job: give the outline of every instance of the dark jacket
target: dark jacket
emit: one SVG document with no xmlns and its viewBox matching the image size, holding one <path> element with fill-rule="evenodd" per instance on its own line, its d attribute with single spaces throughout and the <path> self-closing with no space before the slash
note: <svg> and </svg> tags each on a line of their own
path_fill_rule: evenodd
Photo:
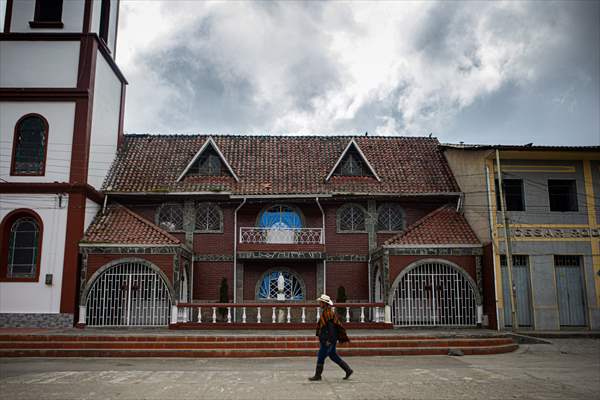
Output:
<svg viewBox="0 0 600 400">
<path fill-rule="evenodd" d="M 337 343 L 338 337 L 338 330 L 333 321 L 334 320 L 328 320 L 326 325 L 324 327 L 317 331 L 317 335 L 319 338 L 320 343 L 324 344 L 328 341 L 330 345 L 331 344 Z"/>
</svg>

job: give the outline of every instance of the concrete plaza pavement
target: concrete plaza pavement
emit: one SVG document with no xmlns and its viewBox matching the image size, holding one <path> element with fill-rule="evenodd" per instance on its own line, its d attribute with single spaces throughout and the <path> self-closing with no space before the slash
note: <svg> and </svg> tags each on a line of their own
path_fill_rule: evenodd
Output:
<svg viewBox="0 0 600 400">
<path fill-rule="evenodd" d="M 600 399 L 600 339 L 548 339 L 549 344 L 522 344 L 517 352 L 496 355 L 455 357 L 445 356 L 369 357 L 350 357 L 346 359 L 356 372 L 349 381 L 342 380 L 343 372 L 328 359 L 326 363 L 323 382 L 308 382 L 306 378 L 314 372 L 315 358 L 211 359 L 138 359 L 82 358 L 66 359 L 22 358 L 0 359 L 0 400 L 34 399 L 41 400 L 151 399 L 155 400 L 220 399 L 349 399 L 482 399 L 486 400 L 523 399 Z"/>
</svg>

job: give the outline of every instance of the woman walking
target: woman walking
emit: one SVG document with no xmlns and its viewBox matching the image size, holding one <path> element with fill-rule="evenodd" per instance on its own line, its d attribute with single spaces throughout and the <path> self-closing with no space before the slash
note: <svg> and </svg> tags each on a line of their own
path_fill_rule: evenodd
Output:
<svg viewBox="0 0 600 400">
<path fill-rule="evenodd" d="M 346 332 L 339 319 L 332 308 L 333 302 L 329 296 L 323 294 L 317 299 L 321 309 L 321 316 L 318 322 L 316 334 L 319 338 L 320 346 L 317 362 L 315 376 L 308 378 L 311 381 L 320 381 L 325 359 L 328 357 L 342 368 L 346 374 L 343 379 L 347 379 L 352 375 L 353 371 L 340 357 L 336 351 L 336 344 L 338 340 L 341 343 L 349 342 Z"/>
</svg>

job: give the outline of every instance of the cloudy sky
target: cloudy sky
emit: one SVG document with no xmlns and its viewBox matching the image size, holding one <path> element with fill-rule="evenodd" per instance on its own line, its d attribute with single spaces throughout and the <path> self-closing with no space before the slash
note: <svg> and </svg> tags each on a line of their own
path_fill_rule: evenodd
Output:
<svg viewBox="0 0 600 400">
<path fill-rule="evenodd" d="M 472 1 L 412 2 L 401 1 L 369 2 L 226 2 L 122 0 L 117 60 L 129 81 L 125 123 L 127 133 L 361 134 L 368 130 L 370 135 L 427 135 L 431 132 L 443 142 L 569 144 L 600 144 L 600 1 L 476 2 Z"/>
</svg>

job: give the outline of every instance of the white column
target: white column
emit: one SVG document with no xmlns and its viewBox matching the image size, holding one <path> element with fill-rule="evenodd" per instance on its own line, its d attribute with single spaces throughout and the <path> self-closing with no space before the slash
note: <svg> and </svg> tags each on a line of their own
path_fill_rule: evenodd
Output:
<svg viewBox="0 0 600 400">
<path fill-rule="evenodd" d="M 361 307 L 360 322 L 363 323 L 364 323 L 365 319 L 365 312 L 364 314 L 365 307 L 363 306 Z"/>
<path fill-rule="evenodd" d="M 261 307 L 257 307 L 257 323 L 261 323 Z"/>
<path fill-rule="evenodd" d="M 246 324 L 246 307 L 242 307 L 242 323 Z"/>
<path fill-rule="evenodd" d="M 385 305 L 384 310 L 384 322 L 387 323 L 391 323 L 391 308 L 389 305 Z"/>
<path fill-rule="evenodd" d="M 79 308 L 79 318 L 78 323 L 81 324 L 86 324 L 86 306 L 84 305 L 80 305 Z"/>
<path fill-rule="evenodd" d="M 178 307 L 175 305 L 172 306 L 171 315 L 171 324 L 176 324 L 178 321 Z"/>
</svg>

